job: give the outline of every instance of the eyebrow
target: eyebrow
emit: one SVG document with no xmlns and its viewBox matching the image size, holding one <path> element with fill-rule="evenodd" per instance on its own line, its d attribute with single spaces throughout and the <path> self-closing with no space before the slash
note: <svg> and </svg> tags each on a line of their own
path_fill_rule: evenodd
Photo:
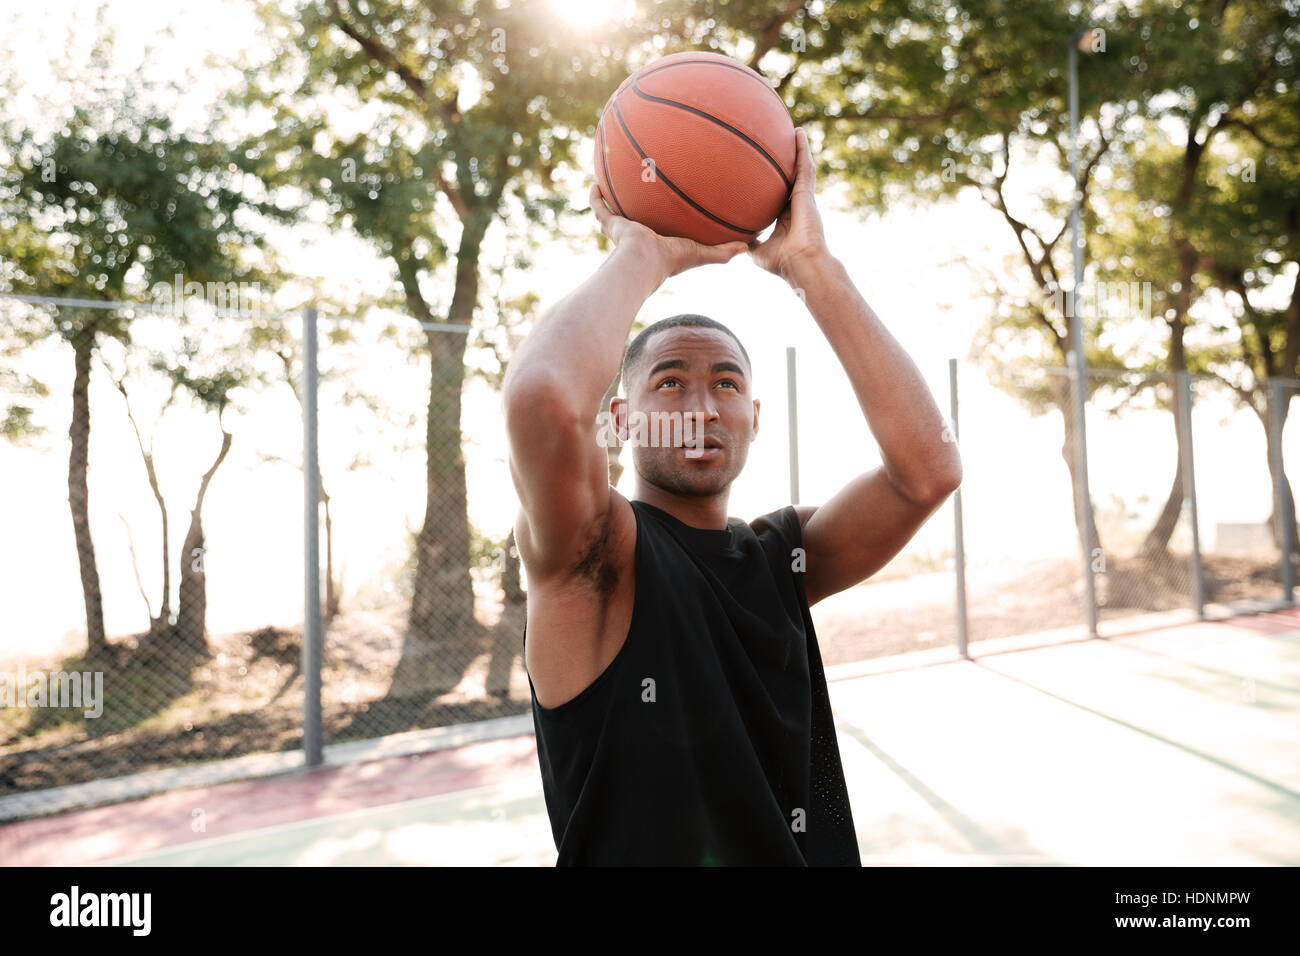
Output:
<svg viewBox="0 0 1300 956">
<path fill-rule="evenodd" d="M 671 369 L 689 370 L 690 366 L 684 359 L 666 359 L 654 364 L 648 375 L 648 379 L 652 379 L 661 372 Z M 743 368 L 734 362 L 727 360 L 713 363 L 711 367 L 711 372 L 729 371 L 738 374 L 743 378 L 745 374 Z"/>
</svg>

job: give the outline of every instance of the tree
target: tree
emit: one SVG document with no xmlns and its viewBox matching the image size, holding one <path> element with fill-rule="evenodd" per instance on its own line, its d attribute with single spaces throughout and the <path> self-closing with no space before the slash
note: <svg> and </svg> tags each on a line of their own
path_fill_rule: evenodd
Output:
<svg viewBox="0 0 1300 956">
<path fill-rule="evenodd" d="M 837 3 L 803 17 L 808 44 L 829 51 L 840 68 L 812 70 L 791 53 L 788 78 L 797 119 L 820 120 L 826 134 L 821 152 L 827 172 L 843 171 L 858 202 L 881 209 L 896 201 L 932 201 L 972 187 L 1007 224 L 1020 260 L 1019 278 L 997 282 L 990 320 L 973 349 L 1013 360 L 1068 364 L 1074 321 L 1063 275 L 1071 275 L 1068 232 L 1069 192 L 1045 187 L 1033 205 L 1011 199 L 1006 188 L 1015 167 L 1054 164 L 1067 184 L 1069 129 L 1066 114 L 1065 43 L 1084 26 L 1100 28 L 1082 39 L 1087 52 L 1079 57 L 1080 157 L 1079 197 L 1086 240 L 1085 292 L 1108 280 L 1149 285 L 1169 339 L 1163 355 L 1120 355 L 1100 343 L 1116 322 L 1079 315 L 1090 368 L 1157 371 L 1171 383 L 1176 372 L 1203 366 L 1209 354 L 1189 359 L 1185 333 L 1198 297 L 1208 284 L 1207 261 L 1192 241 L 1194 211 L 1204 187 L 1202 161 L 1212 137 L 1250 120 L 1259 103 L 1288 89 L 1295 67 L 1295 7 L 1258 2 L 1173 4 L 1161 0 L 1079 16 L 1049 2 L 980 1 L 944 5 Z M 1027 389 L 1008 379 L 1001 384 L 1035 409 L 1047 395 L 1063 415 L 1063 454 L 1078 495 L 1081 477 L 1074 470 L 1074 424 L 1065 380 Z M 1175 459 L 1170 494 L 1143 546 L 1148 558 L 1165 553 L 1183 498 L 1181 468 Z M 1186 130 L 1186 141 L 1175 151 L 1154 146 L 1170 122 Z M 1084 539 L 1098 540 L 1090 514 Z M 1122 395 L 1133 390 L 1118 379 L 1110 386 Z M 1138 375 L 1139 391 L 1158 380 Z"/>
<path fill-rule="evenodd" d="M 0 274 L 11 292 L 92 300 L 120 300 L 141 297 L 158 281 L 170 286 L 177 276 L 202 283 L 243 281 L 257 275 L 246 254 L 260 245 L 259 236 L 236 220 L 235 211 L 249 205 L 234 185 L 229 155 L 217 146 L 176 131 L 168 117 L 147 111 L 129 94 L 116 102 L 79 105 L 61 128 L 48 136 L 5 117 L 0 133 L 9 160 L 0 173 Z M 111 338 L 129 344 L 130 310 L 41 306 L 20 312 L 8 333 L 11 346 L 56 334 L 71 346 L 74 368 L 68 480 L 69 496 L 86 613 L 89 652 L 94 656 L 107 651 L 98 571 L 90 526 L 88 455 L 91 418 L 89 399 L 93 359 L 100 342 Z"/>
<path fill-rule="evenodd" d="M 990 323 L 974 347 L 1015 361 L 1068 365 L 1074 323 L 1089 319 L 1073 310 L 1063 277 L 1071 275 L 1068 221 L 1072 191 L 1078 193 L 1087 233 L 1099 226 L 1090 202 L 1096 176 L 1116 140 L 1128 136 L 1134 73 L 1124 65 L 1135 40 L 1127 33 L 1128 15 L 1121 9 L 1095 21 L 1104 55 L 1080 58 L 1080 171 L 1077 183 L 1070 181 L 1066 57 L 1068 39 L 1084 24 L 1058 4 L 1044 0 L 1025 3 L 979 0 L 954 4 L 844 2 L 822 6 L 799 17 L 799 32 L 771 55 L 789 65 L 780 69 L 796 121 L 820 126 L 819 160 L 824 173 L 845 179 L 854 205 L 874 210 L 951 198 L 963 190 L 975 191 L 1004 222 L 1019 265 L 990 290 Z M 1009 375 L 999 383 L 1033 408 L 1056 407 L 1063 417 L 1062 455 L 1078 500 L 1083 479 L 1076 469 L 1076 433 L 1068 382 L 1061 376 L 1025 391 Z M 1030 191 L 1030 200 L 1011 198 L 1007 186 L 1017 170 L 1056 168 L 1056 181 Z M 1096 327 L 1082 329 L 1088 360 L 1095 366 L 1118 367 L 1119 357 L 1096 345 Z M 1094 515 L 1076 514 L 1083 540 L 1098 542 Z M 807 52 L 795 49 L 795 38 L 806 44 Z"/>
<path fill-rule="evenodd" d="M 202 509 L 212 480 L 229 453 L 234 437 L 225 424 L 225 416 L 232 403 L 232 393 L 251 380 L 251 373 L 242 362 L 247 350 L 240 346 L 217 351 L 203 347 L 198 339 L 186 336 L 178 353 L 168 357 L 159 356 L 152 362 L 153 370 L 168 377 L 174 391 L 185 391 L 196 406 L 215 414 L 220 434 L 220 443 L 211 464 L 201 476 L 180 555 L 176 634 L 182 647 L 198 656 L 206 653 L 206 542 L 202 525 Z"/>
<path fill-rule="evenodd" d="M 1199 200 L 1188 219 L 1188 243 L 1195 249 L 1206 281 L 1221 294 L 1237 333 L 1228 347 L 1215 356 L 1207 369 L 1230 387 L 1239 401 L 1256 416 L 1265 432 L 1268 467 L 1288 512 L 1295 516 L 1295 505 L 1272 419 L 1275 411 L 1270 379 L 1300 379 L 1300 160 L 1300 86 L 1294 78 L 1271 91 L 1273 95 L 1237 120 L 1227 119 L 1222 153 L 1214 158 Z M 1294 386 L 1287 382 L 1276 417 L 1285 425 Z M 1276 539 L 1280 526 L 1274 500 L 1270 525 Z"/>
<path fill-rule="evenodd" d="M 624 74 L 622 51 L 637 37 L 633 27 L 613 27 L 598 39 L 560 31 L 547 5 L 534 3 L 509 6 L 403 2 L 353 3 L 319 0 L 284 9 L 269 4 L 261 8 L 269 29 L 296 48 L 301 59 L 280 58 L 278 75 L 250 75 L 255 99 L 275 110 L 275 124 L 250 146 L 269 184 L 293 187 L 326 206 L 331 221 L 369 240 L 392 264 L 403 307 L 421 325 L 431 367 L 426 432 L 427 496 L 418 547 L 408 638 L 429 644 L 474 630 L 469 531 L 460 425 L 462 391 L 466 381 L 466 337 L 443 326 L 472 326 L 482 293 L 482 251 L 490 226 L 510 216 L 554 227 L 565 204 L 561 170 L 581 162 L 574 151 L 597 118 L 601 104 Z M 330 106 L 367 111 L 364 134 L 343 134 Z"/>
<path fill-rule="evenodd" d="M 122 396 L 125 409 L 133 430 L 151 491 L 159 510 L 160 520 L 161 595 L 158 613 L 154 614 L 146 592 L 140 580 L 139 566 L 135 559 L 133 543 L 131 549 L 136 576 L 150 619 L 149 632 L 151 636 L 162 636 L 170 633 L 173 625 L 171 607 L 171 568 L 169 515 L 155 466 L 154 443 L 151 436 L 147 448 L 136 416 L 132 408 L 127 371 L 115 372 L 110 366 L 108 370 L 109 378 Z M 176 395 L 174 388 L 159 414 L 164 414 Z"/>
<path fill-rule="evenodd" d="M 1168 330 L 1167 372 L 1171 385 L 1177 373 L 1190 369 L 1186 340 L 1193 304 L 1216 282 L 1230 292 L 1239 292 L 1233 275 L 1251 256 L 1242 254 L 1239 238 L 1246 233 L 1266 244 L 1291 242 L 1285 224 L 1266 213 L 1261 217 L 1238 216 L 1244 205 L 1259 211 L 1258 200 L 1286 201 L 1288 186 L 1284 177 L 1257 190 L 1214 182 L 1215 145 L 1233 137 L 1255 139 L 1294 113 L 1300 68 L 1300 18 L 1294 5 L 1248 0 L 1232 3 L 1146 3 L 1137 11 L 1138 67 L 1149 79 L 1143 94 L 1143 137 L 1128 141 L 1132 166 L 1121 187 L 1150 200 L 1138 203 L 1138 229 L 1160 240 L 1140 246 L 1161 265 L 1150 273 L 1168 293 L 1159 296 Z M 1184 494 L 1181 469 L 1176 462 L 1170 493 L 1141 550 L 1150 558 L 1164 554 L 1181 510 Z M 1162 129 L 1172 126 L 1180 131 L 1181 142 L 1172 147 Z M 1180 457 L 1184 437 L 1176 428 Z M 1182 393 L 1175 391 L 1175 412 Z M 1229 156 L 1238 148 L 1225 144 Z"/>
</svg>

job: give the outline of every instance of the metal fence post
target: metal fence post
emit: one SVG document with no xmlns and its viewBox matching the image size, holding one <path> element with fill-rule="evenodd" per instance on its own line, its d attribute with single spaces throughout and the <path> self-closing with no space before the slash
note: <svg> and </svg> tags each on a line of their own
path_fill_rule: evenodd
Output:
<svg viewBox="0 0 1300 956">
<path fill-rule="evenodd" d="M 1076 435 L 1075 458 L 1078 489 L 1075 505 L 1082 543 L 1087 627 L 1089 637 L 1098 637 L 1097 624 L 1098 615 L 1093 567 L 1098 545 L 1092 533 L 1094 528 L 1087 467 L 1086 427 L 1087 367 L 1084 346 L 1080 304 L 1084 282 L 1083 248 L 1079 182 L 1077 49 L 1080 35 L 1075 35 L 1068 44 L 1068 53 L 1070 137 L 1070 171 L 1073 190 L 1070 216 L 1071 242 L 1073 249 L 1073 286 L 1069 299 L 1070 339 L 1073 360 L 1070 364 L 1070 373 L 1074 382 L 1074 412 Z"/>
<path fill-rule="evenodd" d="M 954 563 L 956 583 L 956 608 L 958 649 L 963 658 L 969 658 L 965 568 L 962 499 L 960 486 L 953 494 L 954 524 Z M 957 358 L 949 358 L 951 441 L 959 443 Z"/>
<path fill-rule="evenodd" d="M 303 470 L 304 480 L 304 531 L 305 553 L 304 584 L 304 626 L 302 650 L 302 667 L 304 682 L 304 709 L 303 748 L 307 766 L 314 767 L 322 764 L 321 662 L 322 658 L 322 614 L 320 594 L 319 513 L 320 490 L 319 479 L 317 400 L 318 396 L 317 339 L 317 311 L 313 306 L 303 310 L 303 364 L 302 397 L 304 436 Z"/>
<path fill-rule="evenodd" d="M 1284 388 L 1288 387 L 1282 380 L 1274 379 L 1270 381 L 1270 414 L 1269 418 L 1272 443 L 1275 505 L 1274 509 L 1278 525 L 1278 538 L 1281 551 L 1281 577 L 1284 601 L 1294 603 L 1295 570 L 1290 557 L 1295 549 L 1294 535 L 1295 520 L 1283 491 L 1284 469 L 1284 457 L 1282 453 L 1283 417 L 1284 402 L 1289 402 L 1289 395 L 1284 395 Z"/>
<path fill-rule="evenodd" d="M 796 353 L 795 347 L 791 346 L 786 348 L 787 368 L 789 467 L 791 504 L 799 504 L 799 478 L 797 423 Z"/>
<path fill-rule="evenodd" d="M 1190 374 L 1184 370 L 1176 373 L 1176 384 L 1178 391 L 1176 398 L 1177 426 L 1182 433 L 1182 459 L 1180 463 L 1188 508 L 1192 541 L 1191 568 L 1194 606 L 1199 619 L 1205 619 L 1204 600 L 1204 586 L 1196 495 L 1192 429 L 1191 424 L 1192 395 L 1190 387 Z"/>
</svg>

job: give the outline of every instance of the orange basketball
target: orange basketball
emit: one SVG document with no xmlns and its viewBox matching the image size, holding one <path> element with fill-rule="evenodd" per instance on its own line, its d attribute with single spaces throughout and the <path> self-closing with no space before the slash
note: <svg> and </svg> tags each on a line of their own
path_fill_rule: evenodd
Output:
<svg viewBox="0 0 1300 956">
<path fill-rule="evenodd" d="M 661 235 L 686 237 L 708 244 L 752 240 L 776 219 L 788 201 L 795 175 L 795 130 L 784 102 L 762 76 L 743 64 L 722 55 L 705 52 L 682 52 L 656 60 L 627 78 L 607 101 L 596 131 L 595 161 L 597 185 L 608 206 L 620 215 L 642 223 Z"/>
</svg>

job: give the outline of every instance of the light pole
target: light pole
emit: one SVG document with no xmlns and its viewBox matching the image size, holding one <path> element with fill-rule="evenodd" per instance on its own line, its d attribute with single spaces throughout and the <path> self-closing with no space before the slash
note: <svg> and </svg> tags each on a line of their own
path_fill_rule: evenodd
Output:
<svg viewBox="0 0 1300 956">
<path fill-rule="evenodd" d="M 1070 138 L 1070 169 L 1073 191 L 1070 218 L 1073 253 L 1073 288 L 1070 296 L 1066 298 L 1070 328 L 1072 362 L 1069 368 L 1075 426 L 1076 509 L 1082 547 L 1088 636 L 1097 638 L 1097 611 L 1093 562 L 1097 547 L 1094 537 L 1087 465 L 1085 421 L 1086 376 L 1087 370 L 1083 347 L 1082 318 L 1080 314 L 1080 299 L 1083 280 L 1083 241 L 1081 225 L 1081 193 L 1078 168 L 1078 93 L 1077 64 L 1079 51 L 1092 52 L 1095 34 L 1092 28 L 1084 28 L 1072 34 L 1068 47 Z"/>
</svg>

